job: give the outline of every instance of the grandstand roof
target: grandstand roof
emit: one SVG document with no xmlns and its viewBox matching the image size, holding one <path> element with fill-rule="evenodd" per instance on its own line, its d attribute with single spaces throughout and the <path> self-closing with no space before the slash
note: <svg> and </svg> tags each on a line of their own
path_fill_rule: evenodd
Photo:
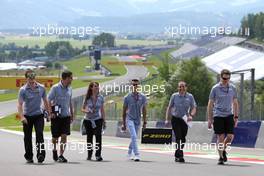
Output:
<svg viewBox="0 0 264 176">
<path fill-rule="evenodd" d="M 215 37 L 210 36 L 208 35 L 202 37 L 196 41 L 192 43 L 185 43 L 182 47 L 175 51 L 171 53 L 171 56 L 175 59 L 188 59 L 194 57 L 204 57 L 209 55 L 222 49 L 232 45 L 235 45 L 242 42 L 246 40 L 245 38 L 237 37 L 225 36 L 219 35 Z"/>
<path fill-rule="evenodd" d="M 15 63 L 0 63 L 0 70 L 6 70 L 17 69 L 17 64 Z"/>
<path fill-rule="evenodd" d="M 208 67 L 212 70 L 218 73 L 223 69 L 225 68 L 230 70 L 231 71 L 235 71 L 247 69 L 255 68 L 255 79 L 262 79 L 264 76 L 264 53 L 260 52 L 254 51 L 236 46 L 231 46 L 204 58 L 202 60 L 206 65 Z M 245 74 L 245 79 L 250 79 L 250 73 L 246 73 L 248 74 Z"/>
</svg>

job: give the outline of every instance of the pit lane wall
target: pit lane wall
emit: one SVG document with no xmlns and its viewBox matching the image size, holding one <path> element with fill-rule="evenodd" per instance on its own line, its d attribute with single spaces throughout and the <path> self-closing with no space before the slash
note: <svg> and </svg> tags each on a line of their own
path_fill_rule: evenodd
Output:
<svg viewBox="0 0 264 176">
<path fill-rule="evenodd" d="M 264 148 L 264 121 L 242 121 L 238 123 L 238 126 L 234 130 L 235 137 L 233 141 L 232 146 L 240 147 L 253 148 Z M 212 143 L 216 142 L 216 137 L 214 134 L 213 130 L 208 130 L 207 122 L 198 122 L 194 121 L 192 127 L 188 129 L 187 142 L 200 143 Z M 121 130 L 121 122 L 115 121 L 107 121 L 107 127 L 103 134 L 106 136 L 113 136 L 120 137 L 129 138 L 129 132 L 123 133 Z M 154 128 L 152 127 L 161 128 L 166 128 L 164 121 L 148 121 L 147 127 Z M 81 120 L 75 120 L 73 124 L 73 130 L 80 131 L 80 126 Z M 175 141 L 174 133 L 173 135 L 172 141 Z M 140 127 L 139 138 L 142 129 Z"/>
</svg>

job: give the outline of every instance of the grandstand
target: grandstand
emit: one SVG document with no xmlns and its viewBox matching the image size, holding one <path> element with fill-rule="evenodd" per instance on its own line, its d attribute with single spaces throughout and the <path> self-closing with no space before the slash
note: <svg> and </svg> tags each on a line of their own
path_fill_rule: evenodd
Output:
<svg viewBox="0 0 264 176">
<path fill-rule="evenodd" d="M 263 67 L 264 63 L 264 53 L 247 49 L 237 46 L 230 46 L 222 50 L 204 58 L 202 60 L 206 65 L 208 68 L 217 73 L 218 73 L 223 69 L 225 68 L 234 71 L 248 69 L 255 68 L 255 78 L 256 80 L 264 78 L 264 71 Z M 246 73 L 248 74 L 245 74 L 245 79 L 250 79 L 250 73 Z"/>
<path fill-rule="evenodd" d="M 184 44 L 181 48 L 171 53 L 171 56 L 176 60 L 189 59 L 193 57 L 205 57 L 216 52 L 233 45 L 234 45 L 238 44 L 246 40 L 244 38 L 236 37 L 232 37 L 220 35 L 214 37 L 207 35 L 202 37 L 196 41 L 192 43 L 188 43 Z"/>
<path fill-rule="evenodd" d="M 174 57 L 172 58 L 181 58 L 182 55 L 195 50 L 199 47 L 195 45 L 190 43 L 185 43 L 182 47 L 175 51 L 170 54 Z"/>
</svg>

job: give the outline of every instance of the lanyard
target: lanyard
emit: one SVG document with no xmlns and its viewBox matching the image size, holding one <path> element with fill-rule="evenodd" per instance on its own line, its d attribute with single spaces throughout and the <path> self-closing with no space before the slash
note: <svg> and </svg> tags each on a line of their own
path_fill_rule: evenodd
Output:
<svg viewBox="0 0 264 176">
<path fill-rule="evenodd" d="M 92 103 L 93 107 L 92 105 L 93 111 L 94 113 L 95 111 L 98 98 L 98 96 L 96 96 L 95 102 L 92 96 Z"/>
<path fill-rule="evenodd" d="M 228 94 L 229 92 L 229 86 L 225 87 L 220 87 L 220 90 L 225 93 Z"/>
<path fill-rule="evenodd" d="M 139 100 L 139 96 L 138 93 L 136 94 L 134 94 L 133 97 L 136 102 Z"/>
</svg>

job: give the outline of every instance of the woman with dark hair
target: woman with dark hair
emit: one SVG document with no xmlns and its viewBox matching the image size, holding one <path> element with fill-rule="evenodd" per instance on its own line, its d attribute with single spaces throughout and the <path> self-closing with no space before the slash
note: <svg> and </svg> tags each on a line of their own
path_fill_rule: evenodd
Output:
<svg viewBox="0 0 264 176">
<path fill-rule="evenodd" d="M 102 145 L 102 129 L 105 125 L 105 121 L 104 102 L 104 98 L 103 96 L 99 94 L 99 83 L 95 82 L 91 82 L 89 85 L 82 107 L 81 111 L 85 113 L 84 120 L 84 125 L 86 130 L 87 138 L 87 145 L 88 155 L 87 160 L 91 160 L 92 159 L 93 147 L 93 135 L 95 135 L 96 141 L 95 149 L 96 151 L 95 155 L 97 161 L 102 161 L 103 159 L 101 155 Z"/>
</svg>

